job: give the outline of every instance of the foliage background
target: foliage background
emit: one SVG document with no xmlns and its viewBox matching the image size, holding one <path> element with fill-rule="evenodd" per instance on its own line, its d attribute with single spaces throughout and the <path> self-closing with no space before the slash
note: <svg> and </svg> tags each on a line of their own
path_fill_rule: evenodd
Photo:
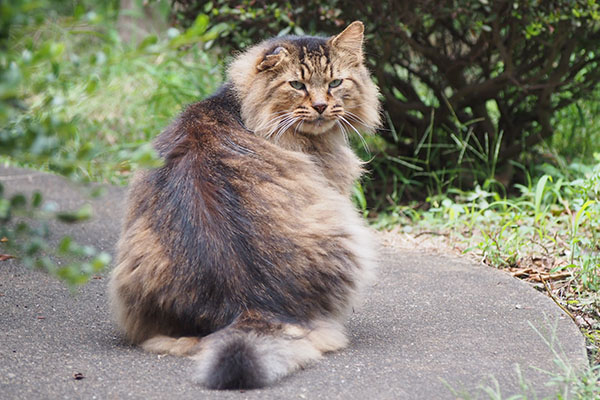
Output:
<svg viewBox="0 0 600 400">
<path fill-rule="evenodd" d="M 592 156 L 593 146 L 587 146 L 592 136 L 597 140 L 598 83 L 600 79 L 600 5 L 594 0 L 560 1 L 469 0 L 369 2 L 350 0 L 269 2 L 262 0 L 240 2 L 224 0 L 208 1 L 174 0 L 177 21 L 187 25 L 201 12 L 210 15 L 212 24 L 229 26 L 217 40 L 218 48 L 227 51 L 243 47 L 269 36 L 306 33 L 335 34 L 355 19 L 366 22 L 368 61 L 381 90 L 385 104 L 386 127 L 371 145 L 381 154 L 372 162 L 377 173 L 369 190 L 371 206 L 381 207 L 388 198 L 393 203 L 426 194 L 442 193 L 451 187 L 470 189 L 476 184 L 510 187 L 514 183 L 524 183 L 527 171 L 533 170 L 540 160 L 556 157 Z M 594 131 L 591 135 L 570 135 L 570 147 L 555 136 L 558 116 L 574 115 L 573 111 L 562 112 L 570 106 L 592 119 L 579 118 L 575 121 Z M 585 100 L 596 99 L 592 105 Z"/>
<path fill-rule="evenodd" d="M 124 13 L 118 1 L 94 2 L 73 2 L 16 0 L 1 3 L 0 52 L 0 161 L 57 173 L 83 183 L 98 182 L 124 184 L 136 168 L 156 166 L 160 164 L 150 143 L 151 139 L 167 125 L 180 108 L 209 94 L 219 85 L 220 68 L 215 58 L 194 44 L 208 41 L 216 34 L 208 28 L 208 18 L 201 18 L 185 32 L 173 28 L 161 34 L 144 33 L 125 42 L 118 28 L 119 14 Z M 7 198 L 0 182 L 0 240 L 7 255 L 17 254 L 29 265 L 45 269 L 72 284 L 82 283 L 109 264 L 111 258 L 89 246 L 79 245 L 69 237 L 64 237 L 56 247 L 48 243 L 49 232 L 45 221 L 57 219 L 66 223 L 74 223 L 91 218 L 90 206 L 65 213 L 46 206 L 39 192 L 29 199 L 20 194 Z M 170 8 L 165 2 L 153 11 L 165 20 Z M 134 8 L 127 17 L 136 18 Z M 57 263 L 57 257 L 69 260 Z"/>
</svg>

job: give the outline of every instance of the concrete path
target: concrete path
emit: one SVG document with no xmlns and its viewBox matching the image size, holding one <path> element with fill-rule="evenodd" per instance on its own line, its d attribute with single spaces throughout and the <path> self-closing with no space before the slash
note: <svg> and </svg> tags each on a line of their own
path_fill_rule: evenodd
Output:
<svg viewBox="0 0 600 400">
<path fill-rule="evenodd" d="M 574 324 L 547 297 L 505 273 L 461 259 L 419 252 L 409 252 L 382 247 L 379 281 L 366 296 L 364 307 L 356 311 L 348 324 L 352 344 L 344 351 L 326 356 L 323 360 L 267 389 L 242 392 L 210 392 L 193 384 L 190 379 L 193 364 L 190 360 L 147 354 L 124 343 L 111 324 L 106 305 L 106 277 L 93 280 L 73 295 L 63 284 L 40 272 L 27 270 L 16 260 L 0 262 L 0 399 L 200 399 L 456 399 L 469 392 L 472 398 L 488 398 L 481 387 L 494 387 L 497 380 L 503 398 L 523 391 L 516 370 L 518 365 L 529 390 L 539 398 L 556 398 L 557 387 L 545 385 L 552 378 L 538 369 L 561 373 L 554 360 L 557 354 L 572 367 L 584 368 L 587 363 L 583 338 Z M 124 189 L 109 187 L 104 199 L 92 201 L 97 216 L 90 222 L 73 226 L 58 225 L 51 227 L 56 236 L 68 233 L 80 241 L 111 252 L 117 239 L 124 201 Z M 0 181 L 8 192 L 42 190 L 45 201 L 55 201 L 63 209 L 76 207 L 87 201 L 84 190 L 53 176 L 25 170 L 0 168 Z M 555 343 L 550 347 L 536 331 Z M 73 379 L 76 373 L 82 374 L 84 379 Z"/>
</svg>

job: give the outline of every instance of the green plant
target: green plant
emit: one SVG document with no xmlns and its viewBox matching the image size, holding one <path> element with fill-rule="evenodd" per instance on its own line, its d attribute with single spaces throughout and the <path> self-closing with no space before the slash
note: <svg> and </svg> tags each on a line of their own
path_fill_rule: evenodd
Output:
<svg viewBox="0 0 600 400">
<path fill-rule="evenodd" d="M 28 198 L 22 194 L 16 194 L 9 197 L 4 196 L 4 187 L 0 183 L 0 235 L 1 249 L 12 254 L 2 254 L 4 259 L 15 258 L 20 258 L 24 265 L 34 268 L 39 268 L 65 281 L 70 285 L 75 285 L 85 283 L 94 275 L 102 271 L 109 264 L 111 257 L 107 252 L 100 252 L 90 246 L 83 246 L 77 243 L 69 236 L 63 237 L 58 246 L 54 247 L 47 242 L 49 234 L 48 222 L 53 219 L 71 224 L 87 220 L 91 217 L 92 208 L 88 205 L 71 212 L 59 212 L 53 209 L 50 202 L 43 207 L 43 199 L 40 193 L 36 192 Z"/>
<path fill-rule="evenodd" d="M 42 169 L 67 176 L 74 180 L 125 183 L 134 169 L 161 164 L 149 142 L 177 113 L 180 107 L 204 97 L 217 86 L 220 74 L 215 62 L 197 45 L 211 39 L 214 34 L 203 17 L 184 33 L 174 29 L 163 37 L 151 35 L 134 45 L 122 43 L 114 24 L 117 12 L 112 1 L 92 7 L 91 3 L 58 6 L 52 2 L 19 0 L 2 5 L 2 27 L 0 65 L 0 161 Z M 88 218 L 90 209 L 82 209 L 67 215 L 40 209 L 41 198 L 36 194 L 29 202 L 22 194 L 6 198 L 0 194 L 0 234 L 3 239 L 0 248 L 23 259 L 26 264 L 42 268 L 72 284 L 81 283 L 110 262 L 107 255 L 77 244 L 65 236 L 56 249 L 47 243 L 47 220 L 53 218 L 70 224 Z M 69 261 L 59 266 L 53 257 Z"/>
</svg>

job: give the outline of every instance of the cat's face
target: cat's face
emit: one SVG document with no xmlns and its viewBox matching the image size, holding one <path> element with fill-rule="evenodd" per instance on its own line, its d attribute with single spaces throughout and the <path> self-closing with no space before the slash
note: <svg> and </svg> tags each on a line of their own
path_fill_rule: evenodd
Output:
<svg viewBox="0 0 600 400">
<path fill-rule="evenodd" d="M 363 64 L 362 48 L 363 32 L 362 22 L 355 22 L 340 34 L 329 39 L 312 37 L 287 37 L 273 39 L 259 44 L 237 58 L 230 67 L 229 74 L 240 96 L 242 107 L 242 118 L 249 129 L 262 136 L 277 142 L 282 137 L 292 138 L 296 135 L 346 134 L 355 131 L 371 132 L 379 123 L 379 105 L 376 88 Z"/>
</svg>

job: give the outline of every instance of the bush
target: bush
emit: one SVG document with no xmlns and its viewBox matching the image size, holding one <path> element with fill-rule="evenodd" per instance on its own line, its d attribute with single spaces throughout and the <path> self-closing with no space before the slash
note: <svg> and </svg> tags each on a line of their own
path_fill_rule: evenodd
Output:
<svg viewBox="0 0 600 400">
<path fill-rule="evenodd" d="M 89 1 L 74 2 L 15 0 L 0 7 L 0 162 L 32 167 L 64 175 L 78 181 L 126 182 L 136 168 L 160 164 L 150 142 L 187 103 L 194 102 L 212 92 L 220 79 L 220 72 L 212 58 L 192 43 L 210 40 L 207 19 L 201 19 L 185 33 L 174 29 L 162 38 L 151 34 L 136 44 L 123 43 L 115 26 L 119 6 L 113 0 L 93 4 Z M 90 218 L 92 210 L 88 207 L 69 213 L 59 212 L 46 205 L 38 192 L 28 198 L 22 194 L 7 196 L 0 183 L 0 255 L 20 257 L 24 264 L 41 268 L 72 284 L 82 283 L 109 263 L 109 255 L 78 244 L 66 236 L 57 247 L 49 244 L 48 220 L 57 219 L 62 222 L 71 223 Z"/>
<path fill-rule="evenodd" d="M 554 133 L 553 116 L 560 110 L 580 100 L 598 94 L 597 87 L 600 80 L 600 5 L 594 0 L 553 1 L 469 0 L 368 2 L 351 0 L 305 1 L 293 0 L 277 4 L 261 0 L 238 2 L 223 0 L 204 2 L 189 0 L 174 0 L 176 17 L 185 24 L 199 13 L 209 14 L 213 25 L 226 23 L 230 26 L 216 42 L 227 51 L 274 35 L 309 33 L 334 34 L 354 20 L 365 21 L 370 66 L 384 98 L 387 124 L 381 135 L 385 142 L 375 142 L 384 154 L 373 163 L 378 178 L 374 186 L 379 198 L 389 194 L 394 202 L 403 193 L 418 195 L 424 193 L 423 186 L 441 191 L 448 186 L 469 187 L 478 181 L 510 183 L 516 178 L 512 167 L 516 161 L 524 164 L 537 161 L 533 146 L 551 139 Z"/>
</svg>

